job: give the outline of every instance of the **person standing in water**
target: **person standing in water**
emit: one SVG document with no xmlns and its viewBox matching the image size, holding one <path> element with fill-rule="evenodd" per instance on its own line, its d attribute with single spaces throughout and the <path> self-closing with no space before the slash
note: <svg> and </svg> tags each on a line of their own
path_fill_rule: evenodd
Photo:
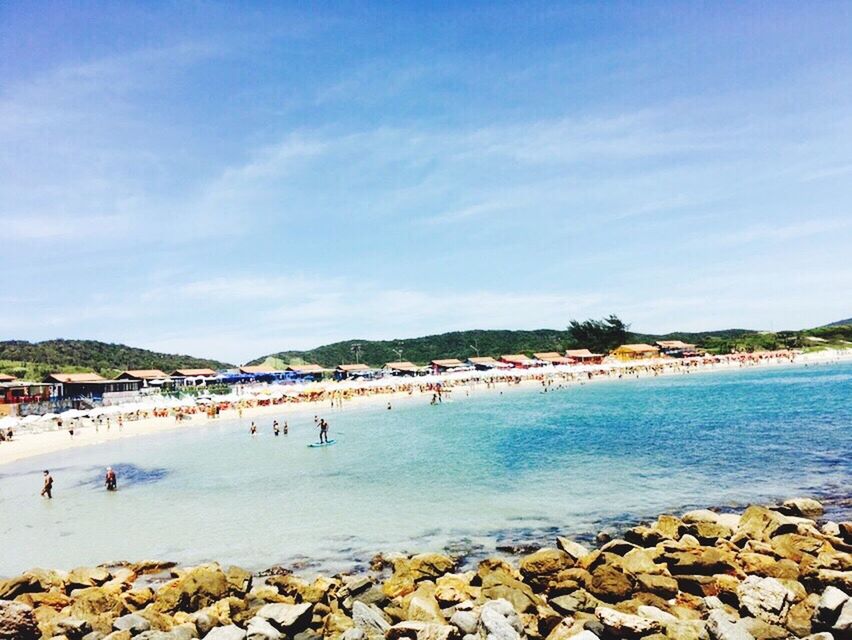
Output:
<svg viewBox="0 0 852 640">
<path fill-rule="evenodd" d="M 286 435 L 289 433 L 289 429 L 288 422 L 285 420 L 283 428 L 283 432 L 285 436 Z"/>
<path fill-rule="evenodd" d="M 251 423 L 250 431 L 250 435 L 254 437 L 257 433 L 257 429 L 255 424 L 253 420 Z"/>
<path fill-rule="evenodd" d="M 115 471 L 111 467 L 107 467 L 105 477 L 105 486 L 108 491 L 117 491 L 117 477 Z"/>
<path fill-rule="evenodd" d="M 47 499 L 52 499 L 52 493 L 53 479 L 50 474 L 49 470 L 44 470 L 44 483 L 40 495 L 49 498 Z"/>
<path fill-rule="evenodd" d="M 277 420 L 273 420 L 273 433 L 275 437 L 279 436 L 280 431 L 279 426 Z"/>
</svg>

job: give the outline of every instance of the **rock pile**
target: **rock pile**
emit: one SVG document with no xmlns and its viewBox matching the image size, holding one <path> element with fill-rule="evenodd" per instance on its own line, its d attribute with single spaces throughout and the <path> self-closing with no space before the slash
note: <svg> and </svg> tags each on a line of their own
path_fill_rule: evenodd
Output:
<svg viewBox="0 0 852 640">
<path fill-rule="evenodd" d="M 0 640 L 194 640 L 550 640 L 623 638 L 653 640 L 771 640 L 794 637 L 828 640 L 852 639 L 852 523 L 818 523 L 823 507 L 812 499 L 796 499 L 773 508 L 751 506 L 741 514 L 722 514 L 703 509 L 679 516 L 661 515 L 655 522 L 638 526 L 592 550 L 564 537 L 514 563 L 504 558 L 485 559 L 474 570 L 460 571 L 453 559 L 442 554 L 395 555 L 377 559 L 369 575 L 320 576 L 311 581 L 284 572 L 259 579 L 243 569 L 210 564 L 186 568 L 153 562 L 58 571 L 35 569 L 0 583 Z"/>
</svg>

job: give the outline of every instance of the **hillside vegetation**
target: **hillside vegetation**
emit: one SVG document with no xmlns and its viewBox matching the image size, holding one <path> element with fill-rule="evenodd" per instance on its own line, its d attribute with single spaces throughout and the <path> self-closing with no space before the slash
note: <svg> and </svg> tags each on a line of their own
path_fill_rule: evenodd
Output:
<svg viewBox="0 0 852 640">
<path fill-rule="evenodd" d="M 49 373 L 58 372 L 95 371 L 108 378 L 125 369 L 143 369 L 156 368 L 168 372 L 177 368 L 207 368 L 219 369 L 231 366 L 223 362 L 184 355 L 165 354 L 143 349 L 91 340 L 50 340 L 41 342 L 11 341 L 0 342 L 0 372 L 7 373 L 22 379 L 39 380 Z"/>
<path fill-rule="evenodd" d="M 388 340 L 349 340 L 321 346 L 311 350 L 279 352 L 253 360 L 250 364 L 267 364 L 278 367 L 309 362 L 331 368 L 341 363 L 356 361 L 377 367 L 394 360 L 407 360 L 421 365 L 438 358 L 457 358 L 463 360 L 475 355 L 498 357 L 504 354 L 555 351 L 559 352 L 573 348 L 595 348 L 607 351 L 612 345 L 593 344 L 585 334 L 583 340 L 578 340 L 571 328 L 562 331 L 550 329 L 523 331 L 501 330 L 482 330 L 458 331 L 415 338 Z M 745 329 L 731 329 L 701 332 L 674 332 L 666 334 L 652 334 L 627 332 L 623 342 L 636 342 L 653 343 L 658 340 L 679 340 L 695 344 L 711 353 L 724 354 L 736 351 L 752 351 L 797 348 L 811 349 L 852 347 L 852 325 L 833 325 L 798 331 L 764 332 Z M 809 337 L 819 338 L 812 342 Z"/>
</svg>

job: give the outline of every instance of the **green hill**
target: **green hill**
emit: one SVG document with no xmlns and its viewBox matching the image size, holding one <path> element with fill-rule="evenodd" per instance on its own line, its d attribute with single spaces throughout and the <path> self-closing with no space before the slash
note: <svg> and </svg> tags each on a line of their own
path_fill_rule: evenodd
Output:
<svg viewBox="0 0 852 640">
<path fill-rule="evenodd" d="M 179 368 L 210 368 L 219 369 L 231 366 L 226 363 L 183 355 L 165 354 L 143 349 L 91 340 L 63 340 L 59 339 L 33 343 L 25 341 L 0 341 L 0 372 L 11 374 L 23 379 L 38 380 L 53 372 L 94 371 L 109 377 L 125 369 L 138 369 L 157 368 L 167 372 Z"/>
<path fill-rule="evenodd" d="M 421 365 L 438 358 L 458 358 L 463 360 L 476 355 L 497 357 L 504 354 L 555 351 L 590 346 L 577 343 L 570 330 L 539 329 L 535 330 L 481 330 L 459 331 L 414 338 L 387 340 L 350 340 L 334 343 L 303 351 L 294 350 L 278 352 L 254 360 L 248 364 L 267 364 L 278 367 L 309 362 L 332 368 L 341 363 L 358 361 L 376 367 L 395 360 L 407 360 Z M 627 341 L 653 343 L 658 340 L 679 340 L 695 344 L 711 353 L 722 354 L 734 351 L 748 351 L 799 348 L 811 349 L 852 347 L 852 324 L 834 325 L 797 331 L 764 332 L 746 329 L 732 329 L 698 332 L 673 332 L 665 334 L 629 333 Z"/>
</svg>

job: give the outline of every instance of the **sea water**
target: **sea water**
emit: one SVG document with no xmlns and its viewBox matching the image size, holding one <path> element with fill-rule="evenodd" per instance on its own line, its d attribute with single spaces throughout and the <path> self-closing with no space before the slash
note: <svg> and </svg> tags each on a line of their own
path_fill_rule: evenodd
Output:
<svg viewBox="0 0 852 640">
<path fill-rule="evenodd" d="M 307 569 L 356 568 L 377 552 L 449 550 L 472 558 L 529 543 L 552 544 L 555 535 L 590 535 L 599 529 L 698 506 L 736 506 L 804 494 L 849 498 L 852 489 L 852 363 L 768 368 L 592 383 L 542 391 L 541 387 L 495 390 L 455 388 L 446 402 L 432 407 L 427 398 L 339 410 L 321 404 L 312 409 L 328 420 L 336 445 L 316 450 L 305 446 L 318 438 L 312 414 L 285 408 L 277 419 L 291 423 L 289 435 L 272 436 L 272 414 L 258 418 L 259 436 L 249 436 L 250 419 L 226 420 L 64 451 L 0 467 L 0 576 L 36 566 L 62 568 L 121 560 L 162 559 L 188 563 L 213 559 L 258 570 L 280 562 Z M 49 467 L 55 479 L 54 500 L 40 499 L 41 471 Z M 119 470 L 119 492 L 106 492 L 101 482 L 107 464 Z"/>
</svg>

